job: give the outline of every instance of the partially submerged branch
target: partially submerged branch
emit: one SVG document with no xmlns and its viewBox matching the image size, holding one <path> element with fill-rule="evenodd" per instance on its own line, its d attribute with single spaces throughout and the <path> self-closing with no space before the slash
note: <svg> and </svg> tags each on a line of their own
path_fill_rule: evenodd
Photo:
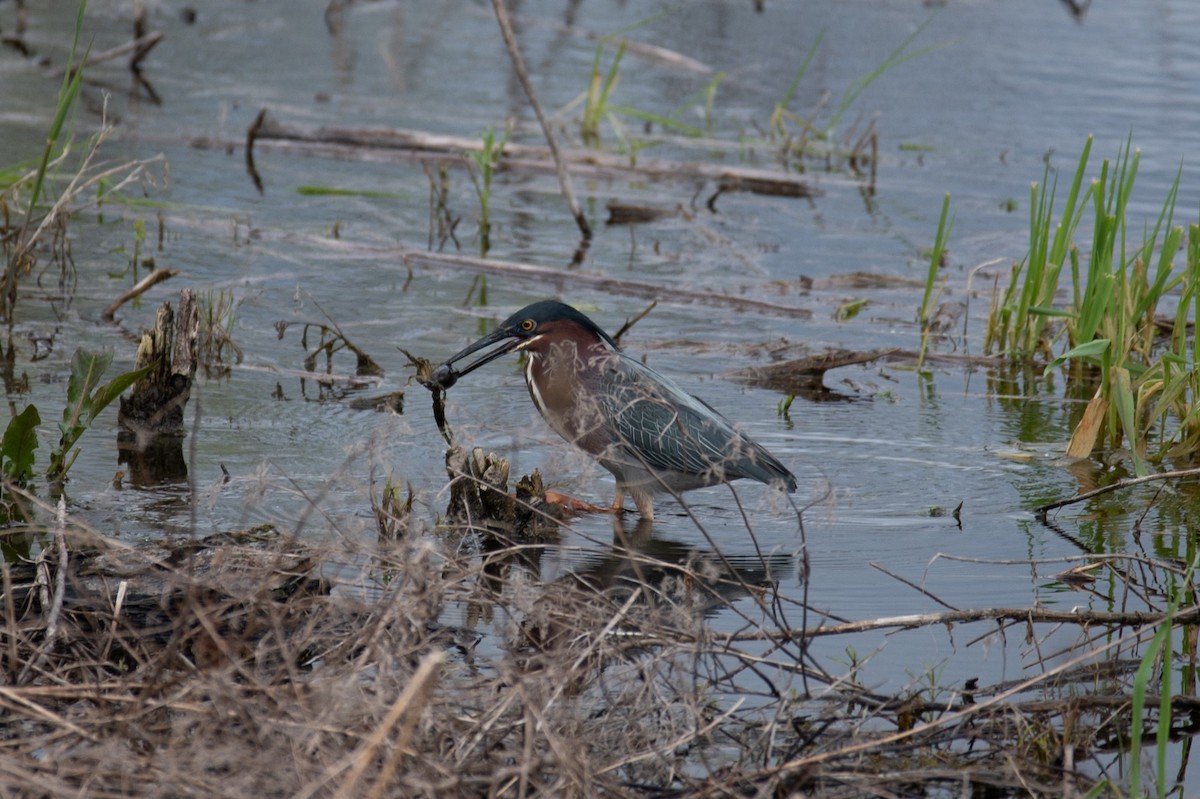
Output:
<svg viewBox="0 0 1200 799">
<path fill-rule="evenodd" d="M 306 128 L 277 122 L 267 114 L 261 114 L 247 135 L 247 148 L 265 143 L 283 149 L 365 161 L 382 153 L 420 160 L 442 160 L 455 165 L 461 164 L 465 153 L 482 151 L 482 142 L 476 139 L 397 129 Z M 632 167 L 628 157 L 576 150 L 560 150 L 561 158 L 575 175 L 601 179 L 649 179 L 715 183 L 719 191 L 744 191 L 771 196 L 802 198 L 819 196 L 821 192 L 808 177 L 772 170 L 699 162 L 678 162 L 641 158 Z M 556 162 L 549 148 L 510 143 L 505 145 L 499 168 L 522 171 L 558 173 Z M 826 176 L 821 179 L 823 183 L 835 183 L 837 179 Z"/>
<path fill-rule="evenodd" d="M 1055 509 L 1087 500 L 1104 494 L 1155 481 L 1184 479 L 1196 477 L 1200 477 L 1200 468 L 1193 468 L 1152 474 L 1140 477 L 1124 479 L 1110 485 L 1100 487 L 1072 497 L 1048 503 L 1036 508 L 1035 512 L 1043 519 L 1048 512 Z"/>
</svg>

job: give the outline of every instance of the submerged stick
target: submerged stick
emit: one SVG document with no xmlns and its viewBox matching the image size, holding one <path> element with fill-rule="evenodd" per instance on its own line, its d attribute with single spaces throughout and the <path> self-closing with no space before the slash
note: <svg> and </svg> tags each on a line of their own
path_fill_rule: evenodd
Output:
<svg viewBox="0 0 1200 799">
<path fill-rule="evenodd" d="M 576 201 L 568 172 L 559 153 L 555 135 L 538 101 L 521 56 L 503 0 L 492 0 L 494 11 L 504 40 L 517 75 L 541 126 L 554 161 L 563 195 L 585 241 L 590 241 L 592 233 L 586 218 Z"/>
<path fill-rule="evenodd" d="M 1200 476 L 1200 468 L 1193 468 L 1166 472 L 1120 480 L 1113 484 L 1088 491 L 1066 499 L 1056 501 L 1037 507 L 1034 512 L 1043 519 L 1048 511 L 1087 500 L 1093 497 L 1130 487 L 1154 481 L 1166 480 Z"/>
<path fill-rule="evenodd" d="M 650 282 L 575 271 L 568 273 L 558 269 L 519 262 L 488 260 L 455 254 L 435 253 L 403 247 L 391 249 L 409 266 L 413 262 L 442 269 L 453 268 L 537 281 L 544 287 L 558 283 L 590 287 L 615 294 L 649 298 L 658 301 L 693 303 L 732 308 L 736 310 L 799 318 L 811 318 L 811 311 L 748 297 L 739 297 L 715 292 L 658 285 Z M 326 239 L 325 244 L 346 244 Z"/>
</svg>

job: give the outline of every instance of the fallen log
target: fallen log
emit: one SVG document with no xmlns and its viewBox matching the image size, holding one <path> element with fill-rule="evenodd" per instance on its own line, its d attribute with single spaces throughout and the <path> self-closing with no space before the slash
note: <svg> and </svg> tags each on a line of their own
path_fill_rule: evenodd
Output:
<svg viewBox="0 0 1200 799">
<path fill-rule="evenodd" d="M 361 161 L 365 154 L 383 152 L 410 159 L 461 162 L 468 153 L 483 151 L 483 142 L 477 139 L 398 129 L 320 127 L 314 128 L 289 125 L 274 120 L 263 110 L 247 132 L 246 153 L 248 164 L 253 164 L 254 147 L 267 144 L 277 149 L 321 154 Z M 808 177 L 766 169 L 692 161 L 685 162 L 640 158 L 633 165 L 627 156 L 565 149 L 559 153 L 574 175 L 603 179 L 652 179 L 716 183 L 717 192 L 745 191 L 768 196 L 810 198 L 823 194 Z M 549 148 L 508 142 L 504 147 L 497 168 L 523 171 L 555 173 L 556 167 Z"/>
</svg>

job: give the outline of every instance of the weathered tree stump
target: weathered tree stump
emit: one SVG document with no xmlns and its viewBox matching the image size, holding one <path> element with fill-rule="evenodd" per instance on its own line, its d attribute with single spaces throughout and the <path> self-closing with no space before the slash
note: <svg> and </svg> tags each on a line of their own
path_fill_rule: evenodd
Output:
<svg viewBox="0 0 1200 799">
<path fill-rule="evenodd" d="M 474 448 L 469 456 L 463 448 L 455 446 L 448 450 L 446 458 L 447 470 L 451 479 L 450 494 L 446 517 L 449 522 L 525 538 L 538 538 L 550 535 L 557 531 L 556 520 L 562 517 L 561 508 L 555 503 L 546 501 L 541 475 L 538 471 L 517 480 L 515 495 L 508 492 L 510 462 L 494 453 L 486 453 L 480 448 Z"/>
<path fill-rule="evenodd" d="M 118 421 L 122 429 L 118 436 L 119 462 L 130 465 L 130 481 L 136 485 L 149 485 L 183 479 L 187 474 L 182 452 L 182 439 L 185 434 L 184 411 L 197 368 L 197 342 L 199 330 L 199 316 L 192 290 L 184 289 L 180 293 L 178 314 L 167 301 L 159 308 L 153 329 L 144 331 L 138 349 L 136 363 L 138 368 L 149 367 L 149 371 L 135 383 L 129 396 L 121 398 Z"/>
</svg>

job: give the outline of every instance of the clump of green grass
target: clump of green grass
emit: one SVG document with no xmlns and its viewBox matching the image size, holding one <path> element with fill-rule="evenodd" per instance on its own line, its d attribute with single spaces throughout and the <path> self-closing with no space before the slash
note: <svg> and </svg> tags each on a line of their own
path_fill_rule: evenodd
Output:
<svg viewBox="0 0 1200 799">
<path fill-rule="evenodd" d="M 617 51 L 606 74 L 602 76 L 600 66 L 603 50 L 603 45 L 596 46 L 588 87 L 584 96 L 584 107 L 580 130 L 584 142 L 594 146 L 600 143 L 600 124 L 603 118 L 614 119 L 608 101 L 619 80 L 619 67 L 626 49 L 626 43 L 622 41 L 618 46 Z M 613 127 L 619 129 L 619 124 Z"/>
<path fill-rule="evenodd" d="M 1187 232 L 1173 221 L 1180 177 L 1178 173 L 1156 219 L 1141 230 L 1140 245 L 1130 246 L 1138 234 L 1127 212 L 1137 173 L 1140 155 L 1128 140 L 1111 163 L 1105 159 L 1098 175 L 1084 187 L 1092 141 L 1087 139 L 1062 209 L 1054 215 L 1056 182 L 1048 174 L 1031 188 L 1030 248 L 1024 260 L 1014 265 L 1007 288 L 993 297 L 985 339 L 985 351 L 1001 353 L 1015 361 L 1043 361 L 1047 372 L 1062 367 L 1069 383 L 1094 392 L 1072 434 L 1067 455 L 1081 459 L 1102 448 L 1128 448 L 1136 473 L 1147 474 L 1150 462 L 1192 451 L 1200 444 L 1200 416 L 1194 346 L 1188 331 L 1198 317 L 1197 286 L 1200 281 L 1200 225 L 1191 225 Z M 1085 262 L 1075 239 L 1076 230 L 1090 207 L 1094 218 L 1090 251 Z M 1069 275 L 1070 302 L 1063 306 L 1058 300 L 1064 275 Z M 1159 315 L 1159 308 L 1174 303 L 1174 314 Z M 1181 270 L 1175 262 L 1181 250 L 1186 258 Z"/>
<path fill-rule="evenodd" d="M 76 55 L 83 27 L 86 0 L 81 0 L 77 12 L 68 63 L 70 67 L 64 73 L 63 81 L 59 91 L 53 119 L 47 134 L 46 143 L 39 163 L 32 176 L 32 184 L 22 225 L 15 239 L 15 245 L 6 254 L 7 265 L 2 279 L 3 289 L 0 293 L 0 317 L 10 320 L 15 305 L 19 277 L 31 273 L 37 261 L 32 252 L 43 231 L 49 228 L 56 215 L 58 204 L 34 227 L 34 220 L 52 162 L 57 160 L 55 153 L 60 151 L 59 142 L 82 85 L 82 62 L 86 61 L 90 48 L 85 52 L 82 61 L 77 64 Z M 19 180 L 10 190 L 23 182 Z"/>
<path fill-rule="evenodd" d="M 626 41 L 622 39 L 617 42 L 616 52 L 606 71 L 602 67 L 605 41 L 596 46 L 587 89 L 571 101 L 557 113 L 561 116 L 577 108 L 582 108 L 579 126 L 581 140 L 590 147 L 601 147 L 601 124 L 607 122 L 617 140 L 619 152 L 629 154 L 631 165 L 635 166 L 640 151 L 653 144 L 653 140 L 636 138 L 632 134 L 625 118 L 640 120 L 690 138 L 702 137 L 705 131 L 683 122 L 680 117 L 700 99 L 704 98 L 706 126 L 711 127 L 712 112 L 717 88 L 725 76 L 721 72 L 669 114 L 650 112 L 615 103 L 613 95 L 620 81 L 620 66 L 627 47 Z"/>
<path fill-rule="evenodd" d="M 209 377 L 225 377 L 231 372 L 231 364 L 243 362 L 244 353 L 232 336 L 238 308 L 241 302 L 230 289 L 221 289 L 215 293 L 211 291 L 201 300 L 200 327 L 197 347 L 199 360 Z"/>
</svg>

